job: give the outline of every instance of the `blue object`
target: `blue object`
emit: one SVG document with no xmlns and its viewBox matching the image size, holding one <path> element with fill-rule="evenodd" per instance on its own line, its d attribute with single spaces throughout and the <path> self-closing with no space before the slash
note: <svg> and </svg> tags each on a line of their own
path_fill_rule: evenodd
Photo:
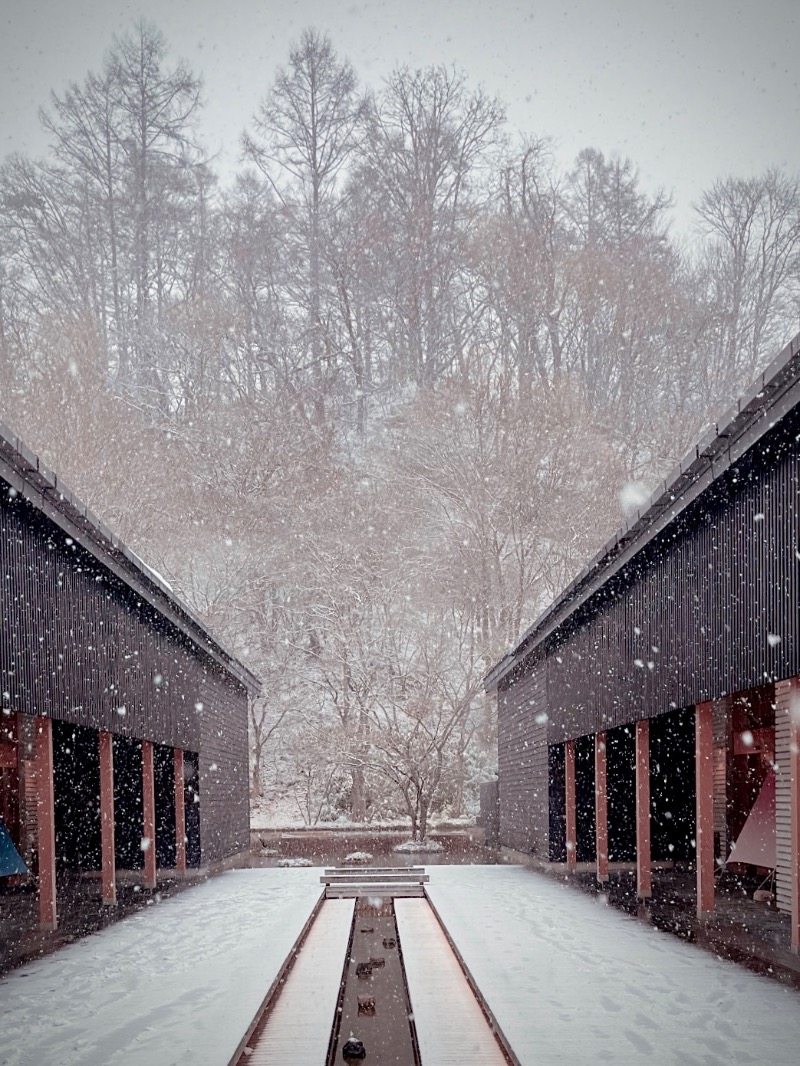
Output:
<svg viewBox="0 0 800 1066">
<path fill-rule="evenodd" d="M 8 876 L 29 873 L 28 868 L 18 852 L 1 818 L 0 821 L 0 876 Z"/>
</svg>

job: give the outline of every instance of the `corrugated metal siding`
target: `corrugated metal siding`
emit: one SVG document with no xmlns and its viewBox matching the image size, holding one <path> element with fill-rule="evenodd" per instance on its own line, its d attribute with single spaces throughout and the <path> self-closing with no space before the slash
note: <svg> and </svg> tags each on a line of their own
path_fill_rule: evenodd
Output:
<svg viewBox="0 0 800 1066">
<path fill-rule="evenodd" d="M 549 849 L 548 804 L 547 698 L 545 669 L 543 662 L 531 672 L 519 678 L 514 677 L 498 691 L 498 768 L 500 784 L 500 841 L 507 846 L 546 857 Z"/>
<path fill-rule="evenodd" d="M 26 715 L 44 714 L 60 720 L 200 753 L 203 862 L 210 862 L 248 846 L 247 691 L 122 581 L 25 500 L 2 491 L 0 498 L 0 685 L 5 705 Z"/>
<path fill-rule="evenodd" d="M 791 912 L 791 886 L 790 879 L 791 857 L 791 831 L 789 755 L 790 709 L 793 685 L 792 681 L 777 682 L 775 689 L 775 759 L 777 767 L 776 780 L 776 847 L 777 851 L 776 890 L 778 909 L 787 912 Z"/>
<path fill-rule="evenodd" d="M 800 429 L 800 418 L 795 410 L 619 573 L 607 582 L 559 632 L 546 651 L 550 743 L 557 742 L 763 684 L 766 680 L 800 673 L 800 614 L 798 607 L 797 521 L 800 462 L 794 438 Z M 780 644 L 770 645 L 767 634 L 780 635 Z"/>
</svg>

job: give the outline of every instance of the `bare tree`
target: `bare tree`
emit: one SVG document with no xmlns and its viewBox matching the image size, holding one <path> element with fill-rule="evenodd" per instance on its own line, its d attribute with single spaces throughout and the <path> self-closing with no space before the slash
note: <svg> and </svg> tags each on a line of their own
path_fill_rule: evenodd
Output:
<svg viewBox="0 0 800 1066">
<path fill-rule="evenodd" d="M 759 177 L 750 179 L 729 178 L 715 182 L 697 205 L 700 229 L 708 241 L 701 258 L 700 273 L 708 304 L 710 341 L 704 386 L 708 402 L 727 403 L 751 380 L 767 358 L 796 327 L 800 292 L 800 179 L 771 170 Z"/>
<path fill-rule="evenodd" d="M 331 363 L 326 349 L 323 316 L 323 239 L 330 236 L 342 172 L 357 146 L 366 109 L 365 99 L 358 94 L 356 75 L 350 63 L 339 59 L 329 38 L 307 28 L 291 51 L 288 68 L 280 71 L 254 122 L 254 133 L 244 136 L 244 153 L 268 179 L 290 219 L 295 240 L 299 242 L 299 256 L 309 264 L 299 303 L 306 305 L 310 368 L 322 401 L 325 363 Z"/>
<path fill-rule="evenodd" d="M 370 113 L 366 158 L 358 177 L 376 206 L 375 217 L 382 222 L 384 243 L 392 248 L 392 255 L 384 259 L 382 277 L 387 308 L 388 346 L 392 356 L 391 381 L 430 385 L 443 376 L 469 341 L 459 296 L 463 279 L 465 234 L 481 200 L 481 174 L 500 138 L 505 115 L 501 104 L 480 91 L 469 91 L 464 77 L 441 66 L 414 72 L 405 67 L 394 71 Z"/>
</svg>

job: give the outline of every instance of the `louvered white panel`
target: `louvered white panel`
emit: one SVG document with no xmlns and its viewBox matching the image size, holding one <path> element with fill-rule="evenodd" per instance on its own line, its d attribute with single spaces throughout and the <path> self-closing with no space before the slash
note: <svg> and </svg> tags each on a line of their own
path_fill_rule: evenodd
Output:
<svg viewBox="0 0 800 1066">
<path fill-rule="evenodd" d="M 713 775 L 714 781 L 714 830 L 719 836 L 720 855 L 724 858 L 728 855 L 727 828 L 727 763 L 729 698 L 713 701 L 714 765 Z"/>
<path fill-rule="evenodd" d="M 789 733 L 789 712 L 792 680 L 776 682 L 775 691 L 776 706 L 775 729 L 775 760 L 777 765 L 776 780 L 776 845 L 777 853 L 776 886 L 777 906 L 780 911 L 791 912 L 790 857 L 791 852 L 790 823 Z"/>
<path fill-rule="evenodd" d="M 418 1040 L 421 1060 L 424 1066 L 506 1066 L 506 1060 L 427 900 L 397 899 L 395 905 L 398 931 Z"/>
<path fill-rule="evenodd" d="M 300 951 L 277 1001 L 250 1055 L 244 1060 L 251 1066 L 325 1066 L 332 1027 L 334 1021 L 355 904 L 355 900 L 327 900 L 323 905 Z"/>
</svg>

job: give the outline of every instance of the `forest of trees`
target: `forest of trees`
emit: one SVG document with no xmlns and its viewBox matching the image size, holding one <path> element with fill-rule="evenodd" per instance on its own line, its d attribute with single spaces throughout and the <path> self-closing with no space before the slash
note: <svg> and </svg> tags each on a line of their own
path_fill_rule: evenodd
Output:
<svg viewBox="0 0 800 1066">
<path fill-rule="evenodd" d="M 344 814 L 358 821 L 408 814 L 421 834 L 429 813 L 462 814 L 494 767 L 494 715 L 482 692 L 481 676 L 622 522 L 622 503 L 653 486 L 798 329 L 800 302 L 800 178 L 771 169 L 757 177 L 722 177 L 699 198 L 694 232 L 680 241 L 671 234 L 669 198 L 644 191 L 634 164 L 587 147 L 565 172 L 556 167 L 548 142 L 508 128 L 502 105 L 452 68 L 397 69 L 383 84 L 366 87 L 327 37 L 308 29 L 264 86 L 250 128 L 242 133 L 239 171 L 221 179 L 199 140 L 202 83 L 171 52 L 157 28 L 143 22 L 113 41 L 102 69 L 53 94 L 40 113 L 51 146 L 45 159 L 8 156 L 0 167 L 0 418 L 41 454 L 109 525 L 158 570 L 264 681 L 251 713 L 253 793 L 269 805 L 288 798 L 307 822 Z"/>
</svg>

